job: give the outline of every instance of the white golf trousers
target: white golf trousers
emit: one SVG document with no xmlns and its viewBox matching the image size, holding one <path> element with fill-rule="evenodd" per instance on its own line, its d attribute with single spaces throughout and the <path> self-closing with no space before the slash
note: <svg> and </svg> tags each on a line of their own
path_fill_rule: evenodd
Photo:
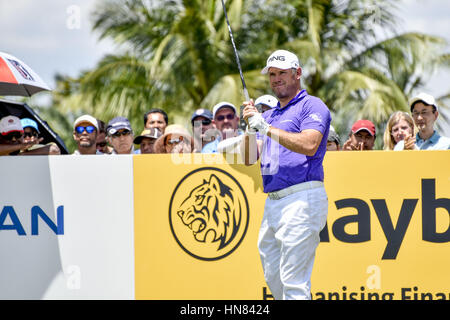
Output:
<svg viewBox="0 0 450 320">
<path fill-rule="evenodd" d="M 272 200 L 268 197 L 265 203 L 264 214 L 259 234 L 258 245 L 266 282 L 275 299 L 296 300 L 311 299 L 310 289 L 311 285 L 311 276 L 316 250 L 319 243 L 319 234 L 325 225 L 328 211 L 328 199 L 323 185 L 290 194 L 278 200 Z"/>
</svg>

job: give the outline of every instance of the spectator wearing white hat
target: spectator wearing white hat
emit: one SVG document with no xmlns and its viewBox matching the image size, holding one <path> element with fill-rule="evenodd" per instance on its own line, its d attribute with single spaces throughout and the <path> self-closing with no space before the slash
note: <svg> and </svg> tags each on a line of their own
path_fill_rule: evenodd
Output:
<svg viewBox="0 0 450 320">
<path fill-rule="evenodd" d="M 254 102 L 256 107 L 261 106 L 261 111 L 264 112 L 273 108 L 277 106 L 278 102 L 277 98 L 271 95 L 265 95 L 258 97 Z"/>
<path fill-rule="evenodd" d="M 193 148 L 193 140 L 187 129 L 180 125 L 176 124 L 173 124 L 166 127 L 164 134 L 159 137 L 156 141 L 154 145 L 154 153 L 191 153 Z"/>
<path fill-rule="evenodd" d="M 95 155 L 95 154 L 99 155 L 104 154 L 97 150 L 96 143 L 97 135 L 99 130 L 98 125 L 97 119 L 89 115 L 82 115 L 75 120 L 73 127 L 74 127 L 73 136 L 74 139 L 77 144 L 77 150 L 75 150 L 74 155 L 88 155 L 90 154 Z"/>
<path fill-rule="evenodd" d="M 19 118 L 15 116 L 10 115 L 4 117 L 0 119 L 0 155 L 16 155 L 22 150 L 33 145 L 34 144 L 27 144 L 23 143 L 23 128 Z"/>
<path fill-rule="evenodd" d="M 410 100 L 410 108 L 415 124 L 418 129 L 418 132 L 416 136 L 416 146 L 421 150 L 446 150 L 450 149 L 450 138 L 441 136 L 438 134 L 434 128 L 434 124 L 437 119 L 439 114 L 436 102 L 433 96 L 422 92 Z"/>
<path fill-rule="evenodd" d="M 217 104 L 213 107 L 213 123 L 220 133 L 217 139 L 205 145 L 202 150 L 202 153 L 218 153 L 218 146 L 221 141 L 239 136 L 242 133 L 238 131 L 239 122 L 239 118 L 237 114 L 237 110 L 235 106 L 231 103 L 224 101 Z"/>
</svg>

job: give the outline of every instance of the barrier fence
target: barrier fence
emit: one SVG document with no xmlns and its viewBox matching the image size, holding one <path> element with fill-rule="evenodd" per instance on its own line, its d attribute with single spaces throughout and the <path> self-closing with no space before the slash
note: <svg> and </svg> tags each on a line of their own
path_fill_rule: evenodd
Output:
<svg viewBox="0 0 450 320">
<path fill-rule="evenodd" d="M 183 155 L 73 156 L 0 157 L 0 299 L 84 299 L 255 300 L 272 298 L 264 280 L 256 243 L 265 201 L 258 164 L 248 167 L 219 155 Z M 373 151 L 369 152 L 328 152 L 325 158 L 325 185 L 329 201 L 327 225 L 322 231 L 312 278 L 312 299 L 353 300 L 384 299 L 405 300 L 450 299 L 450 226 L 450 153 L 445 151 L 400 152 Z"/>
</svg>

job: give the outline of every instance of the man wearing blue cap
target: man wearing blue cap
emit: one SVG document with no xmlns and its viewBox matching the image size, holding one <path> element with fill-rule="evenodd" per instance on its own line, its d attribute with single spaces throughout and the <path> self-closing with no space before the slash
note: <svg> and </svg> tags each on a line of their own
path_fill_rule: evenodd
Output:
<svg viewBox="0 0 450 320">
<path fill-rule="evenodd" d="M 134 143 L 133 145 L 134 135 L 129 121 L 127 118 L 118 116 L 110 120 L 106 129 L 107 134 L 109 142 L 114 149 L 113 154 L 134 154 Z"/>
<path fill-rule="evenodd" d="M 210 142 L 215 140 L 217 133 L 215 126 L 212 121 L 213 119 L 213 115 L 211 111 L 207 109 L 201 108 L 196 110 L 191 117 L 192 130 L 193 134 L 194 142 L 194 147 L 193 152 L 197 153 L 201 152 L 204 146 Z"/>
<path fill-rule="evenodd" d="M 59 147 L 54 143 L 50 143 L 45 145 L 39 144 L 43 139 L 39 137 L 40 132 L 37 122 L 29 118 L 24 118 L 20 120 L 24 131 L 23 138 L 24 143 L 34 143 L 34 145 L 26 150 L 22 151 L 20 155 L 57 155 L 61 154 Z"/>
</svg>

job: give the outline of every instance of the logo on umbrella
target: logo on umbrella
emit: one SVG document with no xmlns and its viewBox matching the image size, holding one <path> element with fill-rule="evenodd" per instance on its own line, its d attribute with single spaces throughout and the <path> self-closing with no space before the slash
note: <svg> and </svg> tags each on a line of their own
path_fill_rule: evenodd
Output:
<svg viewBox="0 0 450 320">
<path fill-rule="evenodd" d="M 26 69 L 25 67 L 21 65 L 18 61 L 10 59 L 7 60 L 14 66 L 24 79 L 32 81 L 35 81 L 33 77 L 31 75 Z"/>
</svg>

